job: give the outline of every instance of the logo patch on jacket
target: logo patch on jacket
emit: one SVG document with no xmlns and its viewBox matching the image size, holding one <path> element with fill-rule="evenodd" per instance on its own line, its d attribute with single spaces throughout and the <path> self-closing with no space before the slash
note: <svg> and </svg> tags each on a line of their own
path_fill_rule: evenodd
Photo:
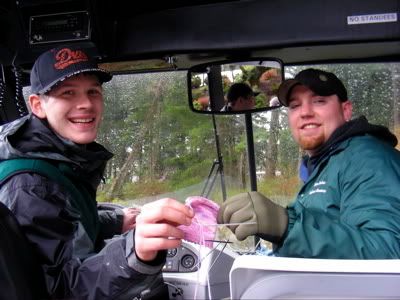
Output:
<svg viewBox="0 0 400 300">
<path fill-rule="evenodd" d="M 318 188 L 319 186 L 323 186 L 327 184 L 326 183 L 325 181 L 319 181 L 315 183 L 314 182 L 313 188 L 315 189 L 312 189 L 309 193 L 309 195 L 311 195 L 315 193 L 326 193 L 327 191 L 327 190 L 322 188 Z"/>
</svg>

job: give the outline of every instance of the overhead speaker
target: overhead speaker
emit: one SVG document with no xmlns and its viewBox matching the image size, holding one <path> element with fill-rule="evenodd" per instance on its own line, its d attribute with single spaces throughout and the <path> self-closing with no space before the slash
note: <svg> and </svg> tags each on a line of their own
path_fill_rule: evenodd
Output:
<svg viewBox="0 0 400 300">
<path fill-rule="evenodd" d="M 74 11 L 76 12 L 71 12 L 51 14 L 30 16 L 29 25 L 29 41 L 31 45 L 38 44 L 84 40 L 89 40 L 91 31 L 90 28 L 90 16 L 88 11 Z"/>
</svg>

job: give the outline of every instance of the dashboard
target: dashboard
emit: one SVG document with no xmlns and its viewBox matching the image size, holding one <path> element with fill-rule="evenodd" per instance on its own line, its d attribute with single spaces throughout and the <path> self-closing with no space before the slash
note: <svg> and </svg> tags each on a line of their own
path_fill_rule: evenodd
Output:
<svg viewBox="0 0 400 300">
<path fill-rule="evenodd" d="M 210 248 L 185 241 L 183 241 L 181 247 L 169 250 L 167 254 L 166 264 L 164 265 L 163 272 L 164 281 L 168 286 L 170 299 L 218 299 L 230 297 L 229 282 L 229 274 L 235 258 L 240 255 L 226 248 L 221 244 L 215 244 L 214 248 Z"/>
<path fill-rule="evenodd" d="M 190 248 L 186 245 L 187 246 L 182 246 L 178 248 L 170 249 L 168 250 L 166 263 L 163 269 L 163 272 L 179 272 L 183 273 L 192 272 L 196 272 L 199 268 L 198 264 L 199 260 L 199 256 L 196 253 L 192 247 Z"/>
</svg>

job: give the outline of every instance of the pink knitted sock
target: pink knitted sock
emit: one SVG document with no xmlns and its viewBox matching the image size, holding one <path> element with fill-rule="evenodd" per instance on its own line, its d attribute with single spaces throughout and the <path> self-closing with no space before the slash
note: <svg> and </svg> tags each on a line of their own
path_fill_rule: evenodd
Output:
<svg viewBox="0 0 400 300">
<path fill-rule="evenodd" d="M 215 239 L 215 234 L 217 226 L 208 226 L 210 225 L 214 225 L 218 222 L 216 221 L 217 215 L 219 209 L 219 205 L 212 201 L 206 198 L 199 196 L 191 196 L 186 199 L 185 203 L 193 209 L 195 215 L 190 226 L 179 226 L 180 229 L 184 231 L 185 235 L 185 240 L 212 248 L 214 243 L 211 240 Z"/>
</svg>

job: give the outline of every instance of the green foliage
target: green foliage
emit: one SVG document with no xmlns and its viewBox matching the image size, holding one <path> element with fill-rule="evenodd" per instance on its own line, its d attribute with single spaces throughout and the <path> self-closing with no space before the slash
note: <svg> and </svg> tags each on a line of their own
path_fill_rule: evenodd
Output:
<svg viewBox="0 0 400 300">
<path fill-rule="evenodd" d="M 101 191 L 98 191 L 96 197 L 97 202 L 106 202 L 110 199 L 107 199 L 107 197 L 105 193 L 106 192 Z"/>
<path fill-rule="evenodd" d="M 266 105 L 267 107 L 266 102 L 267 98 L 264 93 L 261 93 L 255 97 L 255 99 L 256 105 L 255 103 L 255 108 L 264 108 Z"/>
<path fill-rule="evenodd" d="M 122 197 L 126 199 L 133 199 L 145 197 L 150 196 L 159 195 L 168 192 L 170 189 L 168 182 L 153 181 L 149 181 L 149 182 L 128 183 L 124 185 Z"/>
<path fill-rule="evenodd" d="M 201 110 L 202 108 L 202 106 L 199 101 L 193 101 L 193 106 L 195 110 Z"/>
<path fill-rule="evenodd" d="M 171 187 L 175 189 L 179 189 L 188 186 L 201 182 L 207 175 L 210 168 L 212 164 L 212 158 L 210 157 L 206 159 L 199 160 L 198 157 L 201 155 L 195 155 L 191 156 L 188 156 L 183 159 L 181 158 L 173 158 L 167 159 L 165 163 L 170 166 L 174 166 L 175 172 L 169 176 L 170 180 Z"/>
<path fill-rule="evenodd" d="M 201 78 L 198 76 L 193 76 L 191 82 L 192 89 L 195 88 L 199 88 L 201 84 Z"/>
</svg>

